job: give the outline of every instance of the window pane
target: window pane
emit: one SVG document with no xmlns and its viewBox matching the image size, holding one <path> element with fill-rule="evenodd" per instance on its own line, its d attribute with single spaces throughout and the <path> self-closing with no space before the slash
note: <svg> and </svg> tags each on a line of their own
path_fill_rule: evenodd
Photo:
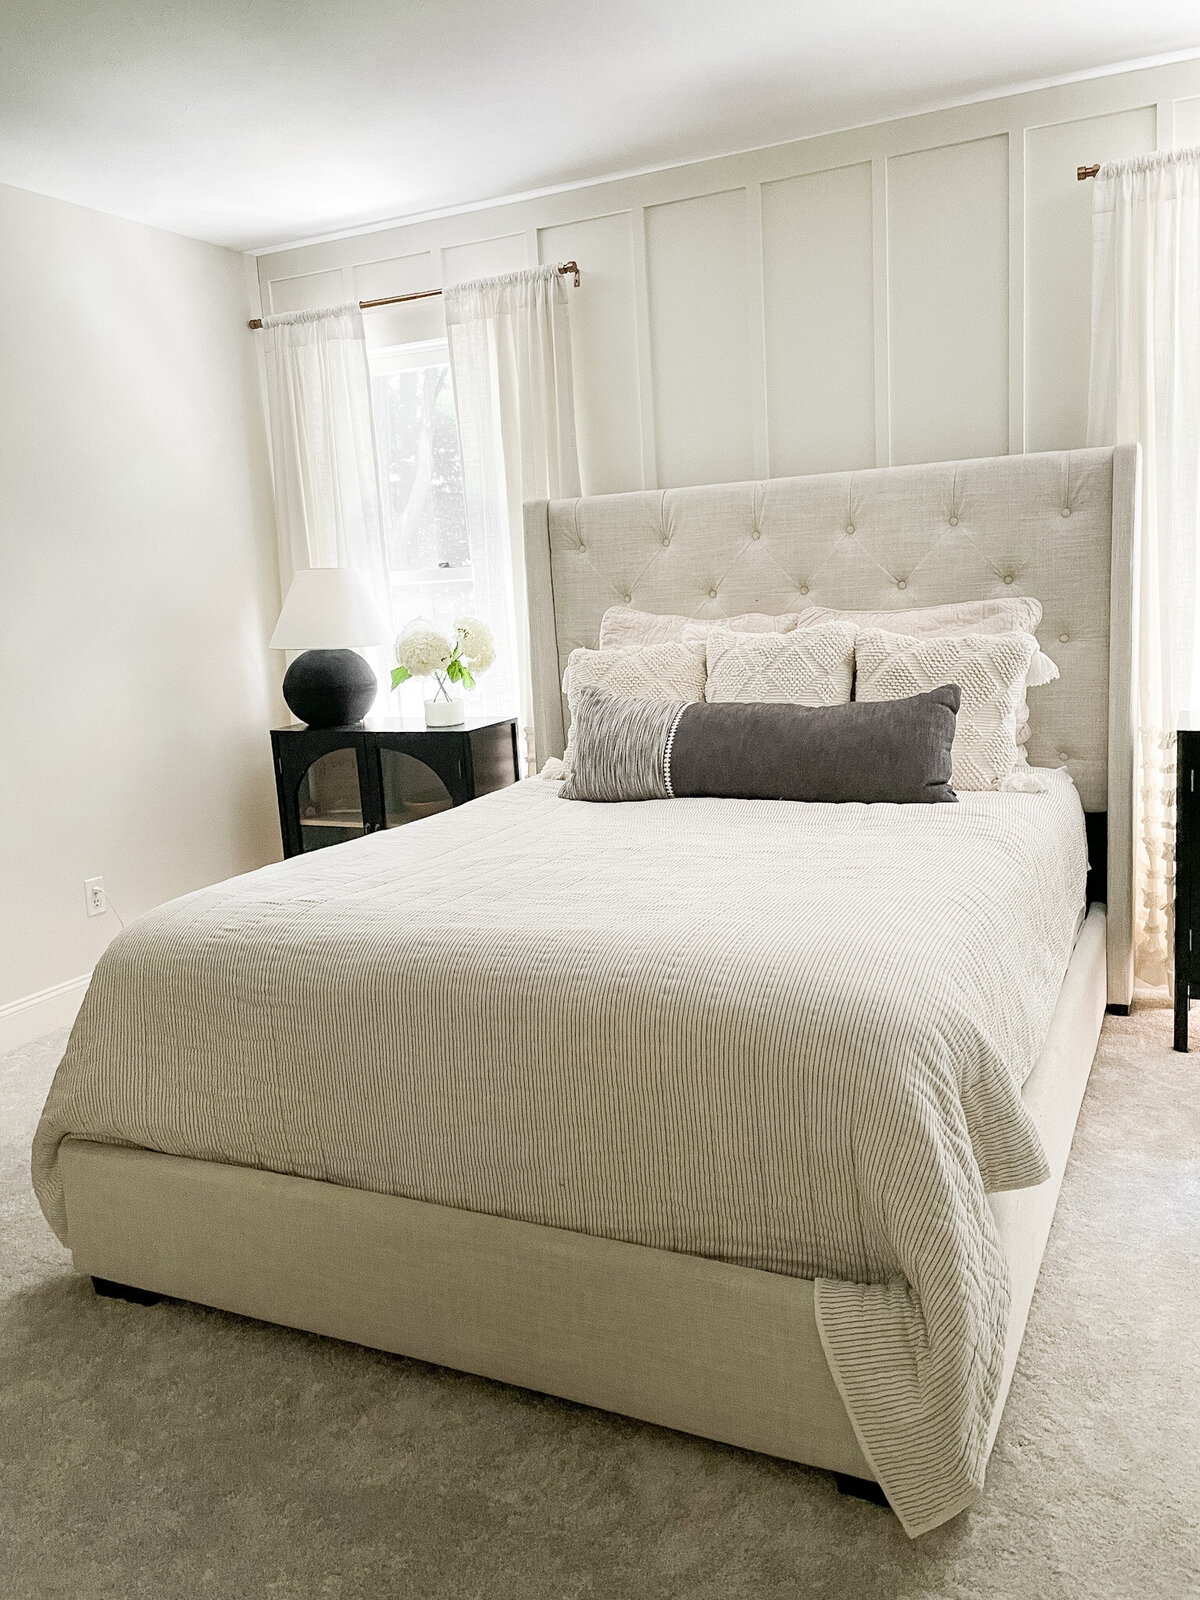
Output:
<svg viewBox="0 0 1200 1600">
<path fill-rule="evenodd" d="M 470 557 L 460 455 L 449 365 L 445 360 L 398 370 L 376 370 L 373 374 L 373 399 L 383 489 L 388 566 L 394 574 L 417 572 L 433 580 L 439 570 L 460 578 L 469 575 Z"/>
</svg>

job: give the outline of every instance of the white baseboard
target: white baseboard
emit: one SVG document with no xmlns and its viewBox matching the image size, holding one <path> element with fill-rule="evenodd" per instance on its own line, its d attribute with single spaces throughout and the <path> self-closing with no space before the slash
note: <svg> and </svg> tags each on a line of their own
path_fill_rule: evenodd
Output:
<svg viewBox="0 0 1200 1600">
<path fill-rule="evenodd" d="M 91 979 L 89 973 L 0 1006 L 0 1055 L 73 1023 Z"/>
</svg>

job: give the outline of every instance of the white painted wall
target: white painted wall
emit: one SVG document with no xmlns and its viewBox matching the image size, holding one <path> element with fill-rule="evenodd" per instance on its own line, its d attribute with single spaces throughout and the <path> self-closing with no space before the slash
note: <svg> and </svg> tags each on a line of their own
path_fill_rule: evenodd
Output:
<svg viewBox="0 0 1200 1600">
<path fill-rule="evenodd" d="M 70 982 L 88 973 L 118 925 L 115 916 L 85 917 L 83 879 L 103 874 L 110 900 L 125 920 L 171 897 L 272 860 L 280 853 L 267 730 L 277 712 L 275 664 L 264 647 L 279 604 L 270 491 L 252 334 L 245 328 L 250 289 L 242 256 L 23 191 L 0 187 L 0 670 L 0 1050 L 70 1018 L 80 993 Z"/>
<path fill-rule="evenodd" d="M 582 287 L 571 291 L 581 459 L 585 493 L 1080 445 L 1085 440 L 1088 349 L 1091 187 L 1076 180 L 1076 166 L 1200 140 L 1200 61 L 1119 74 L 644 175 L 263 255 L 258 262 L 264 305 L 274 312 L 399 292 L 573 256 L 582 267 Z M 438 301 L 368 315 L 369 336 L 381 343 L 429 335 Z"/>
</svg>

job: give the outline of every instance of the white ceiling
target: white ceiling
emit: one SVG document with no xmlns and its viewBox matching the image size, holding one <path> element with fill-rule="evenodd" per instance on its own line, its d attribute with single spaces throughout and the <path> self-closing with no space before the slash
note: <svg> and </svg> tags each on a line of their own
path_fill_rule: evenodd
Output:
<svg viewBox="0 0 1200 1600">
<path fill-rule="evenodd" d="M 1192 0 L 1000 0 L 652 0 L 189 0 L 5 0 L 0 20 L 0 180 L 224 244 L 257 247 L 488 199 L 773 143 L 1175 52 L 1200 53 L 1200 7 Z"/>
</svg>

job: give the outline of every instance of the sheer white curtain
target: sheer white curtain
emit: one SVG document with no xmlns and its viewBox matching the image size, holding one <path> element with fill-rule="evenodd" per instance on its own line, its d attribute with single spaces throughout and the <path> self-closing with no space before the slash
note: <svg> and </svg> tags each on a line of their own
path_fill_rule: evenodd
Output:
<svg viewBox="0 0 1200 1600">
<path fill-rule="evenodd" d="M 521 506 L 525 499 L 576 496 L 580 491 L 574 414 L 567 292 L 556 267 L 546 267 L 448 286 L 443 296 L 463 462 L 463 474 L 477 609 L 497 634 L 498 657 L 490 688 L 507 688 L 527 732 L 532 723 L 528 617 L 526 605 Z"/>
<path fill-rule="evenodd" d="M 1144 449 L 1138 605 L 1138 858 L 1135 875 L 1136 965 L 1139 978 L 1158 986 L 1168 978 L 1174 868 L 1174 730 L 1200 713 L 1196 604 L 1200 580 L 1200 149 L 1174 151 L 1100 167 L 1093 200 L 1092 350 L 1089 402 L 1089 443 L 1106 444 L 1139 441 Z"/>
<path fill-rule="evenodd" d="M 382 512 L 366 344 L 360 309 L 356 304 L 263 319 L 282 594 L 286 593 L 296 569 L 320 566 L 345 566 L 358 569 L 387 624 L 391 624 L 391 594 L 382 533 Z M 372 664 L 381 672 L 382 652 Z"/>
</svg>

